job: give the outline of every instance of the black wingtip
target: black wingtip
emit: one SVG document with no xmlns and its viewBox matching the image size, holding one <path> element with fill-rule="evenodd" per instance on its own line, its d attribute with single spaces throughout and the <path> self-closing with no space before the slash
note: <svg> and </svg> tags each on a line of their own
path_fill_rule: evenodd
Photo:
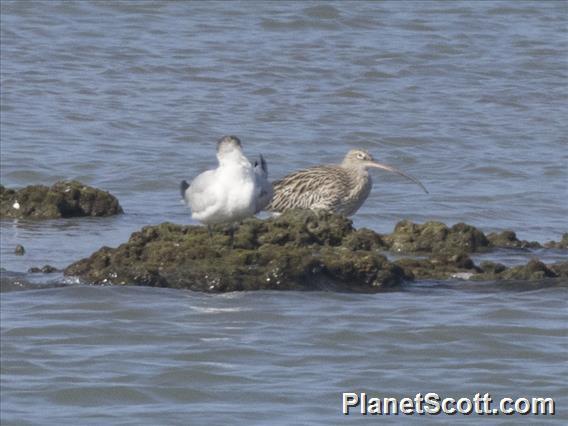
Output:
<svg viewBox="0 0 568 426">
<path fill-rule="evenodd" d="M 267 164 L 262 154 L 260 154 L 261 167 L 264 172 L 267 173 Z"/>
<path fill-rule="evenodd" d="M 190 187 L 190 185 L 186 180 L 182 180 L 180 184 L 180 190 L 182 199 L 183 198 L 185 197 L 185 193 L 188 188 Z"/>
<path fill-rule="evenodd" d="M 254 163 L 254 168 L 256 168 L 260 165 L 262 171 L 266 173 L 267 173 L 267 164 L 262 154 L 259 154 L 259 160 L 255 160 Z"/>
</svg>

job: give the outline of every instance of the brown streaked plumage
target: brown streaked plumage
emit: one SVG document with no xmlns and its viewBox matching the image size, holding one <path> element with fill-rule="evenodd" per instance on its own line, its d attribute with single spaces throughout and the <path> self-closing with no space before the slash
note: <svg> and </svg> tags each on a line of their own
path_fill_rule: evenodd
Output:
<svg viewBox="0 0 568 426">
<path fill-rule="evenodd" d="M 376 168 L 393 172 L 405 177 L 419 185 L 427 193 L 426 188 L 416 179 L 391 166 L 376 162 L 366 150 L 354 149 L 348 152 L 341 164 L 316 166 L 295 172 L 273 183 L 274 194 L 271 202 L 267 207 L 267 211 L 281 212 L 288 209 L 298 208 L 309 209 L 323 209 L 348 216 L 352 215 L 360 208 L 367 198 L 372 187 L 372 181 L 368 172 L 368 168 Z"/>
</svg>

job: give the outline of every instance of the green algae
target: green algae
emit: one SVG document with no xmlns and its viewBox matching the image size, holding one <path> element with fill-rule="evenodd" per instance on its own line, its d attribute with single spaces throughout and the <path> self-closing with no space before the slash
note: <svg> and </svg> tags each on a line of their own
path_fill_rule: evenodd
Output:
<svg viewBox="0 0 568 426">
<path fill-rule="evenodd" d="M 8 218 L 51 219 L 89 216 L 108 216 L 118 214 L 123 212 L 117 199 L 109 193 L 83 184 L 77 181 L 60 181 L 49 187 L 42 185 L 32 185 L 18 190 L 8 189 L 0 185 L 0 218 Z"/>
<path fill-rule="evenodd" d="M 66 268 L 65 274 L 79 276 L 93 283 L 131 284 L 173 287 L 212 292 L 269 289 L 315 289 L 327 287 L 373 291 L 400 284 L 406 277 L 402 269 L 387 260 L 385 256 L 374 250 L 354 250 L 351 238 L 343 246 L 343 241 L 355 231 L 350 220 L 324 211 L 316 212 L 302 210 L 287 212 L 278 217 L 263 221 L 253 218 L 246 220 L 235 230 L 232 239 L 230 230 L 220 226 L 214 227 L 211 237 L 204 227 L 185 226 L 168 223 L 146 227 L 132 234 L 128 242 L 114 249 L 103 247 L 88 258 L 80 260 Z"/>
<path fill-rule="evenodd" d="M 535 241 L 530 242 L 525 240 L 519 240 L 517 237 L 515 232 L 511 230 L 507 230 L 497 233 L 490 233 L 486 236 L 492 247 L 510 248 L 531 249 L 540 248 L 543 246 L 541 244 Z"/>
<path fill-rule="evenodd" d="M 540 280 L 550 278 L 568 278 L 568 266 L 563 263 L 548 265 L 533 259 L 528 264 L 508 268 L 502 264 L 485 261 L 478 265 L 470 258 L 471 253 L 487 251 L 501 244 L 500 240 L 517 241 L 515 236 L 504 234 L 498 239 L 490 239 L 473 226 L 461 223 L 450 227 L 438 222 L 430 222 L 420 225 L 405 221 L 400 222 L 391 234 L 380 235 L 369 229 L 355 229 L 348 218 L 323 211 L 296 210 L 265 220 L 250 218 L 235 227 L 213 226 L 211 236 L 205 227 L 180 225 L 169 223 L 145 227 L 133 233 L 127 242 L 116 248 L 103 247 L 88 258 L 80 260 L 64 269 L 65 275 L 74 275 L 94 284 L 145 285 L 188 289 L 209 292 L 222 292 L 248 290 L 302 290 L 331 289 L 345 291 L 375 292 L 399 286 L 404 282 L 419 279 L 443 280 L 455 277 L 463 277 L 474 280 Z M 390 251 L 410 253 L 413 257 L 389 261 L 385 254 Z"/>
<path fill-rule="evenodd" d="M 384 237 L 391 251 L 399 253 L 436 253 L 451 254 L 470 253 L 487 250 L 491 245 L 483 233 L 474 227 L 463 223 L 459 223 L 451 227 L 439 222 L 432 221 L 421 224 L 416 224 L 405 220 L 398 223 L 395 227 L 393 233 Z"/>
</svg>

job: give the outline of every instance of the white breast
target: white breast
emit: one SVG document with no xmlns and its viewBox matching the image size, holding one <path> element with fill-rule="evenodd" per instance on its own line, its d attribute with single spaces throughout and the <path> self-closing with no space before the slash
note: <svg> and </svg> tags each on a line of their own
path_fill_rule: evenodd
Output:
<svg viewBox="0 0 568 426">
<path fill-rule="evenodd" d="M 241 220 L 255 213 L 255 195 L 260 191 L 256 187 L 254 173 L 252 166 L 245 157 L 246 162 L 242 161 L 223 162 L 217 169 L 203 173 L 193 181 L 187 191 L 187 200 L 192 210 L 192 218 L 206 224 L 228 223 Z"/>
</svg>

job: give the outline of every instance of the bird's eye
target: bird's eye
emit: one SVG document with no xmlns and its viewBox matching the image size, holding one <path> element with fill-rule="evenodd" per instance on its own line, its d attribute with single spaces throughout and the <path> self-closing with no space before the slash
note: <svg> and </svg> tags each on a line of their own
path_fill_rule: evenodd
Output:
<svg viewBox="0 0 568 426">
<path fill-rule="evenodd" d="M 362 160 L 363 158 L 364 160 L 365 156 L 363 153 L 358 153 L 357 156 L 357 158 Z"/>
</svg>

